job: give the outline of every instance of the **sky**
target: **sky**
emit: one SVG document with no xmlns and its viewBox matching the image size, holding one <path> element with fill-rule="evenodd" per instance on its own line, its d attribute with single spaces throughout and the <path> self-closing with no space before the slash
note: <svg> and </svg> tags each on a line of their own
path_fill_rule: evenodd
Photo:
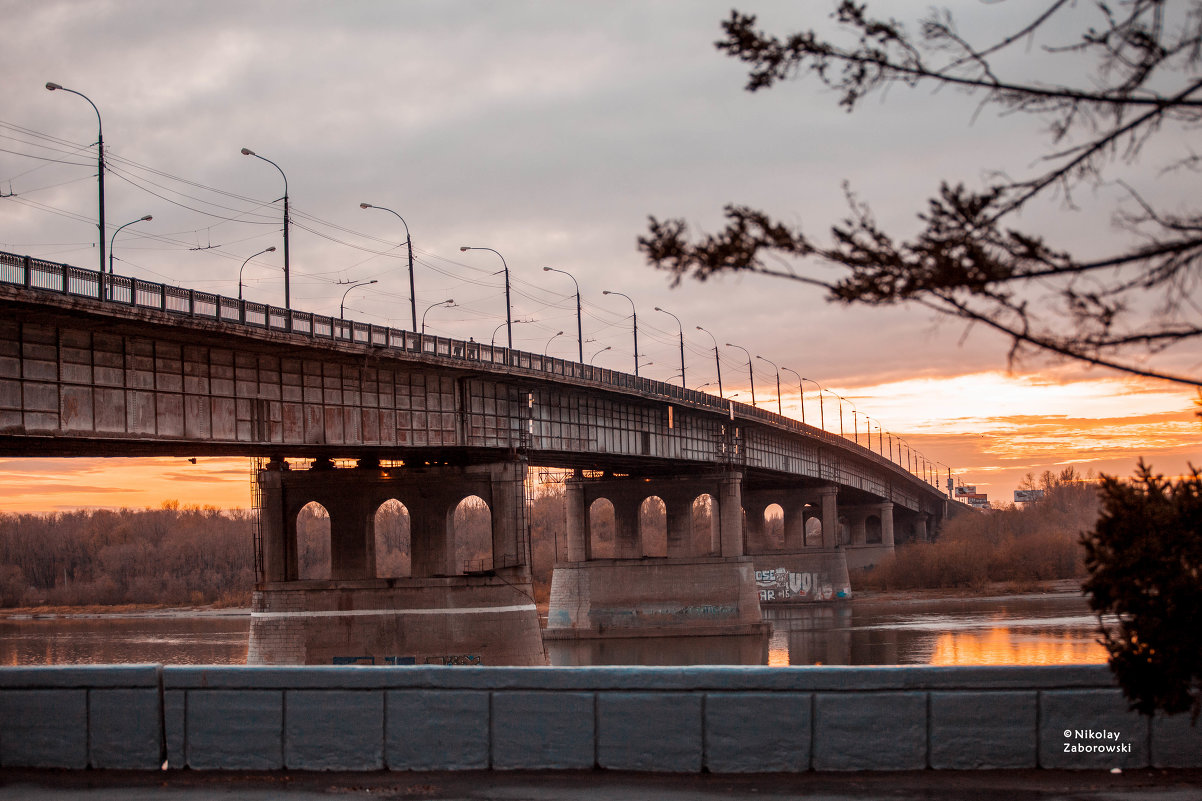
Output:
<svg viewBox="0 0 1202 801">
<path fill-rule="evenodd" d="M 417 315 L 431 334 L 504 341 L 503 265 L 513 281 L 514 347 L 573 359 L 577 354 L 574 287 L 567 271 L 581 286 L 586 361 L 633 371 L 632 304 L 637 315 L 641 375 L 679 382 L 679 333 L 685 337 L 687 386 L 716 391 L 713 347 L 719 345 L 725 394 L 749 403 L 748 353 L 759 406 L 777 408 L 775 365 L 816 381 L 848 403 L 805 383 L 805 421 L 837 431 L 840 405 L 846 434 L 882 426 L 994 500 L 1007 501 L 1025 475 L 1065 469 L 1130 475 L 1140 456 L 1170 476 L 1197 462 L 1202 433 L 1188 389 L 1032 356 L 1012 364 L 1002 337 L 915 307 L 853 308 L 830 304 L 815 287 L 753 274 L 679 283 L 649 266 L 635 245 L 650 216 L 685 219 L 696 230 L 715 230 L 726 202 L 758 206 L 810 232 L 822 232 L 845 215 L 845 181 L 885 225 L 907 230 L 942 178 L 980 187 L 991 169 L 1023 175 L 1048 147 L 1038 119 L 996 116 L 964 93 L 894 89 L 849 114 L 813 82 L 797 81 L 749 95 L 743 67 L 714 49 L 730 0 L 531 2 L 200 2 L 0 0 L 0 16 L 9 32 L 0 60 L 0 249 L 92 268 L 98 265 L 95 168 L 96 114 L 82 97 L 43 88 L 48 80 L 87 95 L 104 119 L 107 235 L 122 227 L 112 254 L 116 273 L 237 296 L 283 305 L 281 198 L 286 178 L 291 207 L 290 300 L 295 308 L 401 328 L 411 326 L 404 221 L 414 242 Z M 157 506 L 165 499 L 229 507 L 249 505 L 250 468 L 246 459 L 0 460 L 0 511 L 47 511 L 84 506 Z M 1109 225 L 1106 189 L 1041 208 L 1032 223 L 1065 247 L 1087 252 L 1124 236 Z M 775 31 L 828 26 L 826 2 L 751 1 L 735 4 Z M 1039 2 L 955 4 L 966 36 L 1008 30 Z M 1193 189 L 1137 163 L 1115 166 L 1124 180 L 1154 183 L 1171 203 Z M 913 25 L 930 3 L 888 0 L 881 10 Z M 780 408 L 801 418 L 799 383 L 782 371 Z M 1199 353 L 1169 352 L 1156 364 L 1197 376 Z M 1155 147 L 1188 154 L 1189 141 L 1170 137 Z M 1039 72 L 1038 48 L 1014 69 Z"/>
</svg>

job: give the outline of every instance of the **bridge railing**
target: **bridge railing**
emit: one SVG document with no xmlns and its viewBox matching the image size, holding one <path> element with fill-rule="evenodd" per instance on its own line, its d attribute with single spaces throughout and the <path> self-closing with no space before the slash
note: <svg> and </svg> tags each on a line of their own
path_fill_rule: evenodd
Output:
<svg viewBox="0 0 1202 801">
<path fill-rule="evenodd" d="M 644 393 L 729 415 L 732 420 L 756 420 L 854 451 L 862 458 L 898 469 L 939 488 L 938 480 L 913 470 L 899 458 L 892 459 L 847 438 L 759 408 L 687 388 L 600 367 L 492 345 L 406 331 L 285 308 L 123 276 L 114 275 L 0 251 L 0 283 L 157 310 L 171 314 L 208 318 L 271 331 L 289 332 L 320 339 L 360 344 L 455 360 L 498 365 L 539 374 L 551 374 Z"/>
</svg>

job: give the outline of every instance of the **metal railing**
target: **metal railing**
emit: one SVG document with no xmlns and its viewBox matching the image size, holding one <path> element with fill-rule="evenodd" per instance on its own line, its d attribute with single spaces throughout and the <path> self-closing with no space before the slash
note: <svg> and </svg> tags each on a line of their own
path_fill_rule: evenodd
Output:
<svg viewBox="0 0 1202 801">
<path fill-rule="evenodd" d="M 895 468 L 939 489 L 938 476 L 933 480 L 922 473 L 847 438 L 759 408 L 676 385 L 577 362 L 475 342 L 423 334 L 331 317 L 116 275 L 101 274 L 96 271 L 0 251 L 0 283 L 99 300 L 104 296 L 108 302 L 192 317 L 208 318 L 258 329 L 302 335 L 317 340 L 355 344 L 451 360 L 485 364 L 592 383 L 637 392 L 717 412 L 740 420 L 753 420 L 843 447 L 870 461 Z"/>
</svg>

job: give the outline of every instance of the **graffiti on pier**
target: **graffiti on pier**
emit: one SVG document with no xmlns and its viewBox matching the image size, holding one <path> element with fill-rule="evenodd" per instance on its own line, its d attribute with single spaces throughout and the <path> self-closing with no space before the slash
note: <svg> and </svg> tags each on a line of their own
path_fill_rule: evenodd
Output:
<svg viewBox="0 0 1202 801">
<path fill-rule="evenodd" d="M 760 602 L 767 602 L 793 600 L 805 601 L 830 600 L 837 595 L 829 578 L 817 572 L 790 572 L 785 566 L 774 569 L 754 571 Z"/>
</svg>

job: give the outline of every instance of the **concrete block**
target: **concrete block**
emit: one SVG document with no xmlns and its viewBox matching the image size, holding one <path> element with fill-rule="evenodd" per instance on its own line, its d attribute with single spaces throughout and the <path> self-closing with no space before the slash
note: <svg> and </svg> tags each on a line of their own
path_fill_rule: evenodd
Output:
<svg viewBox="0 0 1202 801">
<path fill-rule="evenodd" d="M 1051 690 L 1040 693 L 1040 767 L 1049 768 L 1080 769 L 1137 768 L 1148 766 L 1149 720 L 1132 711 L 1118 688 L 1090 690 Z"/>
<path fill-rule="evenodd" d="M 599 694 L 597 705 L 597 765 L 607 769 L 675 772 L 698 772 L 702 765 L 702 693 L 611 692 Z"/>
<path fill-rule="evenodd" d="M 81 769 L 87 767 L 88 756 L 87 733 L 87 691 L 82 689 L 30 689 L 26 690 L 7 690 L 0 694 L 0 767 L 55 767 Z"/>
<path fill-rule="evenodd" d="M 166 756 L 168 767 L 178 769 L 186 766 L 185 734 L 186 724 L 186 704 L 187 692 L 177 690 L 175 691 L 165 691 L 163 695 Z"/>
<path fill-rule="evenodd" d="M 284 768 L 283 747 L 284 704 L 282 690 L 195 690 L 188 693 L 187 704 L 186 753 L 188 766 L 195 769 L 252 770 L 275 770 Z"/>
<path fill-rule="evenodd" d="M 705 765 L 712 772 L 799 772 L 809 769 L 811 756 L 811 695 L 798 693 L 748 693 L 710 693 L 705 696 Z"/>
<path fill-rule="evenodd" d="M 286 768 L 305 770 L 378 770 L 384 767 L 384 693 L 378 691 L 332 690 L 298 690 L 285 693 L 285 719 L 284 760 Z"/>
<path fill-rule="evenodd" d="M 162 751 L 162 724 L 159 712 L 159 693 L 156 689 L 94 689 L 90 691 L 88 701 L 89 716 L 88 720 L 90 749 L 89 760 L 91 767 L 102 769 L 158 769 L 164 758 Z"/>
<path fill-rule="evenodd" d="M 1191 725 L 1189 712 L 1170 716 L 1158 715 L 1151 721 L 1151 766 L 1159 768 L 1202 768 L 1202 719 L 1195 725 Z"/>
<path fill-rule="evenodd" d="M 474 691 L 401 690 L 386 693 L 385 766 L 393 770 L 480 770 L 489 768 L 489 693 Z"/>
<path fill-rule="evenodd" d="M 915 770 L 927 767 L 926 712 L 926 692 L 848 692 L 844 693 L 820 693 L 815 695 L 813 769 L 818 770 Z"/>
<path fill-rule="evenodd" d="M 594 699 L 592 692 L 561 692 L 515 691 L 494 694 L 492 700 L 491 735 L 493 769 L 589 769 L 595 766 Z"/>
<path fill-rule="evenodd" d="M 966 690 L 958 692 L 934 692 L 930 694 L 930 728 L 929 733 L 930 767 L 938 769 L 974 769 L 1033 768 L 1037 766 L 1037 696 L 1035 692 L 997 692 Z"/>
</svg>

